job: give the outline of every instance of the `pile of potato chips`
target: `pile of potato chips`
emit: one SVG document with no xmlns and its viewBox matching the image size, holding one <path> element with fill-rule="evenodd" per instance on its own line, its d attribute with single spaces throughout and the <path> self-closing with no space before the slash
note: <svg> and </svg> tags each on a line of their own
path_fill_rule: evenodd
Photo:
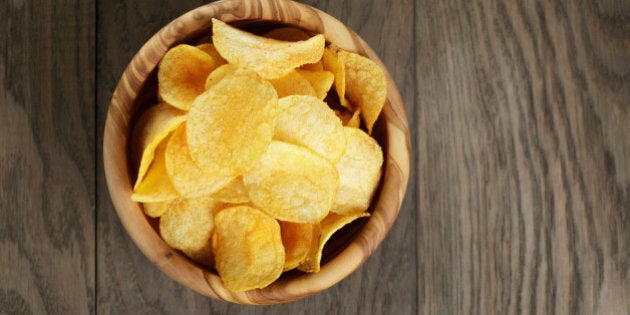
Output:
<svg viewBox="0 0 630 315">
<path fill-rule="evenodd" d="M 183 44 L 168 50 L 158 68 L 158 103 L 142 114 L 133 131 L 131 147 L 139 168 L 132 199 L 143 204 L 146 215 L 159 218 L 159 231 L 165 242 L 199 263 L 216 269 L 226 287 L 235 292 L 266 287 L 285 271 L 297 268 L 305 272 L 319 272 L 323 247 L 333 233 L 357 218 L 368 216 L 367 210 L 380 180 L 383 156 L 380 146 L 369 134 L 385 103 L 386 87 L 384 73 L 377 64 L 367 58 L 326 45 L 323 35 L 312 36 L 296 28 L 280 28 L 260 36 L 240 30 L 213 18 L 212 42 L 193 46 Z M 324 101 L 335 98 L 340 105 L 334 110 Z M 362 123 L 367 132 L 360 129 Z"/>
</svg>

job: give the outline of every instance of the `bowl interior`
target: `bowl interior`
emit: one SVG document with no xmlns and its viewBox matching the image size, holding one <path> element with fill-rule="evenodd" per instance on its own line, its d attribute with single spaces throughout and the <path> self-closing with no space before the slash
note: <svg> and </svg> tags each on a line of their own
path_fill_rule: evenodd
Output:
<svg viewBox="0 0 630 315">
<path fill-rule="evenodd" d="M 149 40 L 136 55 L 121 78 L 112 98 L 104 133 L 104 164 L 110 194 L 122 223 L 136 244 L 149 259 L 174 280 L 204 295 L 231 302 L 249 304 L 271 304 L 292 301 L 318 292 L 335 284 L 357 268 L 378 246 L 393 223 L 398 213 L 406 188 L 409 171 L 409 133 L 404 108 L 395 85 L 384 66 L 388 84 L 388 96 L 383 112 L 374 127 L 373 136 L 384 149 L 384 174 L 369 211 L 373 216 L 358 220 L 337 232 L 326 245 L 322 260 L 321 272 L 308 274 L 297 271 L 285 272 L 278 281 L 264 289 L 233 294 L 223 286 L 215 271 L 197 264 L 179 252 L 168 247 L 159 236 L 157 220 L 145 216 L 140 205 L 130 200 L 132 186 L 135 181 L 137 168 L 127 152 L 131 152 L 127 140 L 138 117 L 151 106 L 157 104 L 157 64 L 167 49 L 181 43 L 196 44 L 210 39 L 212 17 L 216 17 L 251 32 L 260 34 L 279 27 L 287 26 L 298 27 L 312 34 L 323 33 L 329 41 L 345 49 L 367 56 L 382 66 L 381 61 L 363 40 L 332 17 L 311 7 L 292 2 L 268 0 L 231 0 L 212 3 L 194 10 L 173 21 Z M 296 14 L 301 18 L 295 19 Z"/>
</svg>

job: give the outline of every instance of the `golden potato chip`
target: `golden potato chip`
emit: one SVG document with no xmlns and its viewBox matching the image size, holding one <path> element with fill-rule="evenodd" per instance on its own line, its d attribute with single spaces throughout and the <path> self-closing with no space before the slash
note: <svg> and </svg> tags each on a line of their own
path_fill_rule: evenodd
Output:
<svg viewBox="0 0 630 315">
<path fill-rule="evenodd" d="M 232 180 L 225 186 L 218 191 L 212 194 L 212 197 L 217 200 L 222 202 L 234 204 L 239 204 L 251 202 L 246 190 L 244 185 L 242 176 L 238 176 Z"/>
<path fill-rule="evenodd" d="M 370 214 L 366 212 L 352 215 L 341 215 L 330 213 L 319 225 L 319 236 L 314 238 L 309 249 L 309 252 L 304 260 L 297 268 L 298 270 L 306 272 L 319 272 L 323 250 L 325 245 L 334 233 L 353 221 L 359 218 L 369 216 Z"/>
<path fill-rule="evenodd" d="M 377 119 L 384 105 L 387 95 L 387 85 L 384 72 L 378 64 L 371 60 L 358 54 L 345 51 L 339 51 L 339 55 L 344 64 L 345 72 L 346 95 L 349 101 L 361 109 L 361 115 L 365 124 L 369 134 L 371 134 L 373 126 Z"/>
<path fill-rule="evenodd" d="M 170 246 L 183 252 L 194 260 L 211 266 L 213 261 L 211 246 L 211 237 L 214 230 L 214 216 L 217 211 L 221 209 L 222 205 L 218 202 L 208 197 L 200 197 L 202 198 L 185 199 L 183 198 L 174 200 L 168 204 L 169 210 L 160 218 L 159 227 L 160 234 L 165 242 Z"/>
<path fill-rule="evenodd" d="M 165 55 L 159 65 L 158 74 L 158 93 L 161 99 L 167 103 L 177 108 L 184 110 L 188 110 L 195 98 L 204 91 L 204 85 L 207 77 L 215 67 L 215 63 L 211 56 L 200 49 L 189 45 L 181 44 L 169 50 Z"/>
<path fill-rule="evenodd" d="M 322 100 L 326 97 L 334 81 L 334 73 L 327 71 L 312 71 L 300 69 L 295 70 L 310 83 L 313 88 L 315 92 L 317 97 Z"/>
<path fill-rule="evenodd" d="M 171 201 L 169 200 L 170 201 L 154 202 L 147 202 L 143 203 L 143 209 L 146 215 L 150 216 L 151 217 L 156 218 L 160 217 L 169 209 L 168 206 Z"/>
<path fill-rule="evenodd" d="M 242 69 L 227 75 L 198 97 L 190 108 L 186 125 L 186 137 L 192 159 L 205 172 L 223 177 L 235 177 L 252 168 L 266 151 L 272 139 L 276 120 L 278 103 L 276 91 L 270 83 L 260 78 L 253 72 Z"/>
<path fill-rule="evenodd" d="M 225 64 L 220 66 L 210 73 L 210 74 L 207 78 L 204 85 L 205 90 L 207 90 L 213 85 L 221 80 L 226 76 L 229 74 L 233 74 L 235 72 L 239 69 L 237 66 L 230 64 Z"/>
<path fill-rule="evenodd" d="M 335 201 L 331 209 L 332 212 L 345 215 L 349 215 L 359 213 L 367 210 L 380 180 L 383 160 L 383 154 L 381 148 L 376 141 L 360 129 L 349 127 L 344 127 L 344 131 L 348 140 L 347 147 L 345 153 L 336 165 L 340 180 Z"/>
<path fill-rule="evenodd" d="M 282 241 L 285 251 L 285 261 L 283 271 L 285 271 L 296 268 L 306 257 L 309 251 L 314 235 L 314 231 L 317 224 L 304 224 L 281 221 L 279 221 L 281 231 Z"/>
<path fill-rule="evenodd" d="M 295 70 L 293 70 L 286 75 L 280 78 L 276 79 L 270 79 L 269 82 L 273 85 L 277 92 L 278 98 L 280 98 L 291 95 L 304 95 L 317 96 L 316 91 L 307 79 Z"/>
<path fill-rule="evenodd" d="M 281 28 L 275 29 L 264 34 L 264 37 L 270 38 L 282 41 L 299 41 L 308 40 L 311 36 L 303 30 L 297 28 L 289 27 L 285 27 Z"/>
<path fill-rule="evenodd" d="M 324 65 L 322 60 L 318 60 L 320 61 L 313 63 L 309 63 L 302 65 L 299 69 L 310 71 L 324 71 Z"/>
<path fill-rule="evenodd" d="M 287 74 L 292 70 L 306 63 L 315 63 L 322 58 L 325 42 L 324 36 L 320 34 L 303 41 L 294 42 L 282 41 L 255 35 L 238 29 L 216 19 L 212 19 L 213 23 L 213 43 L 223 58 L 232 64 L 254 70 L 262 77 L 266 79 L 272 79 L 279 78 Z"/>
<path fill-rule="evenodd" d="M 274 134 L 274 139 L 285 142 L 304 146 L 310 149 L 324 157 L 335 164 L 341 157 L 345 151 L 346 143 L 345 134 L 340 120 L 328 106 L 325 102 L 313 96 L 307 96 L 293 95 L 279 99 L 279 111 Z"/>
<path fill-rule="evenodd" d="M 326 216 L 332 204 L 338 184 L 338 175 L 336 169 L 330 162 L 309 150 L 302 147 L 274 140 L 255 168 L 243 175 L 243 180 L 252 203 L 278 220 L 300 223 L 313 223 L 318 222 Z"/>
<path fill-rule="evenodd" d="M 135 183 L 134 188 L 137 188 L 138 184 L 142 181 L 147 171 L 153 160 L 155 153 L 155 148 L 174 130 L 185 121 L 186 117 L 184 112 L 170 106 L 164 103 L 161 103 L 148 109 L 140 118 L 136 124 L 133 133 L 131 146 L 133 159 L 139 166 L 138 176 Z"/>
<path fill-rule="evenodd" d="M 166 173 L 170 179 L 174 187 L 181 195 L 189 198 L 193 198 L 212 194 L 227 185 L 233 178 L 229 176 L 222 176 L 217 174 L 200 168 L 195 164 L 190 155 L 189 148 L 187 145 L 186 132 L 187 126 L 182 124 L 174 133 L 168 143 L 166 150 Z"/>
<path fill-rule="evenodd" d="M 325 70 L 332 72 L 334 76 L 334 83 L 335 89 L 338 95 L 339 100 L 342 106 L 351 109 L 350 104 L 345 97 L 346 89 L 346 81 L 345 66 L 343 61 L 336 51 L 335 47 L 329 46 L 324 51 L 322 59 Z"/>
<path fill-rule="evenodd" d="M 213 58 L 215 68 L 219 68 L 218 67 L 227 63 L 227 61 L 221 56 L 212 43 L 205 43 L 195 46 L 199 49 L 205 52 Z"/>
<path fill-rule="evenodd" d="M 360 114 L 361 110 L 360 109 L 356 109 L 351 118 L 350 118 L 345 126 L 356 128 L 360 128 Z"/>
<path fill-rule="evenodd" d="M 155 156 L 144 178 L 137 186 L 132 194 L 131 199 L 136 202 L 158 202 L 171 200 L 177 198 L 178 194 L 169 180 L 167 176 L 163 176 L 166 173 L 165 158 L 167 139 L 161 142 L 155 150 Z"/>
<path fill-rule="evenodd" d="M 228 289 L 234 292 L 238 292 L 265 287 L 274 281 L 281 275 L 285 259 L 285 253 L 282 243 L 280 227 L 277 221 L 261 211 L 247 206 L 238 206 L 224 209 L 217 213 L 215 217 L 215 232 L 212 243 L 215 255 L 215 262 L 216 268 L 223 282 Z"/>
</svg>

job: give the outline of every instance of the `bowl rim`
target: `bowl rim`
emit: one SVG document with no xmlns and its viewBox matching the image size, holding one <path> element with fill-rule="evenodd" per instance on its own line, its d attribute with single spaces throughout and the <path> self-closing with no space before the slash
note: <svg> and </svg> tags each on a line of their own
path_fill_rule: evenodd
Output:
<svg viewBox="0 0 630 315">
<path fill-rule="evenodd" d="M 387 69 L 377 55 L 364 40 L 337 19 L 322 11 L 307 5 L 287 0 L 221 0 L 195 8 L 173 20 L 156 33 L 141 47 L 124 71 L 113 93 L 105 124 L 103 138 L 103 159 L 106 181 L 115 210 L 126 231 L 143 254 L 164 273 L 177 282 L 203 295 L 225 301 L 241 304 L 275 304 L 297 300 L 327 289 L 342 280 L 355 270 L 375 251 L 391 228 L 400 210 L 406 190 L 409 176 L 410 148 L 410 135 L 405 109 L 399 92 Z M 169 48 L 198 32 L 211 30 L 211 18 L 215 17 L 229 23 L 243 20 L 243 15 L 249 20 L 262 20 L 287 24 L 325 35 L 327 41 L 343 49 L 361 54 L 376 62 L 384 71 L 387 81 L 387 99 L 380 118 L 385 133 L 384 168 L 381 190 L 372 201 L 373 213 L 346 247 L 321 267 L 320 273 L 308 273 L 287 279 L 280 279 L 265 288 L 236 293 L 227 290 L 217 275 L 196 265 L 183 255 L 168 246 L 154 230 L 138 203 L 131 201 L 132 184 L 130 178 L 127 154 L 127 141 L 131 119 L 137 109 L 134 103 L 146 80 Z M 296 12 L 302 18 L 294 19 Z"/>
</svg>

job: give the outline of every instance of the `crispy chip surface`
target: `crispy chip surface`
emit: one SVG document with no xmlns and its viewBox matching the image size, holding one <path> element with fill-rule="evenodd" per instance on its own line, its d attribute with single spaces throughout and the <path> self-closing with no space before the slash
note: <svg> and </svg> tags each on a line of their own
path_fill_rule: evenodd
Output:
<svg viewBox="0 0 630 315">
<path fill-rule="evenodd" d="M 265 287 L 274 281 L 282 274 L 285 258 L 285 253 L 282 243 L 280 227 L 277 221 L 260 210 L 245 206 L 238 206 L 224 209 L 217 213 L 215 217 L 215 234 L 213 238 L 213 247 L 215 255 L 215 266 L 226 287 L 233 292 L 238 292 Z"/>
<path fill-rule="evenodd" d="M 361 110 L 360 109 L 356 109 L 347 123 L 346 126 L 356 128 L 360 128 L 360 122 L 361 122 L 360 118 L 360 114 Z"/>
<path fill-rule="evenodd" d="M 336 51 L 336 48 L 331 45 L 325 49 L 323 55 L 322 60 L 325 70 L 332 72 L 334 76 L 334 83 L 335 89 L 338 95 L 341 105 L 347 108 L 351 109 L 350 104 L 346 98 L 346 80 L 345 65 L 343 61 Z"/>
<path fill-rule="evenodd" d="M 209 197 L 202 197 L 189 199 L 184 198 L 176 199 L 168 204 L 168 211 L 161 216 L 159 224 L 160 234 L 166 243 L 173 248 L 181 250 L 187 255 L 197 261 L 210 266 L 213 259 L 211 247 L 211 237 L 214 230 L 214 218 L 215 212 L 221 209 L 221 204 Z"/>
<path fill-rule="evenodd" d="M 300 69 L 295 70 L 300 74 L 310 83 L 314 90 L 317 97 L 322 100 L 326 97 L 334 81 L 334 74 L 329 71 L 312 71 Z"/>
<path fill-rule="evenodd" d="M 193 198 L 211 194 L 218 191 L 229 183 L 234 178 L 231 176 L 222 176 L 215 173 L 202 169 L 192 160 L 187 143 L 186 134 L 187 126 L 184 124 L 178 128 L 170 139 L 166 151 L 166 172 L 176 190 L 183 196 Z"/>
<path fill-rule="evenodd" d="M 306 63 L 315 63 L 322 58 L 325 42 L 324 35 L 318 35 L 303 41 L 294 42 L 288 41 L 281 41 L 252 34 L 233 27 L 217 19 L 213 19 L 213 43 L 223 58 L 232 64 L 254 70 L 262 77 L 266 79 L 272 79 L 279 78 L 287 74 L 292 70 Z"/>
<path fill-rule="evenodd" d="M 314 237 L 314 231 L 317 224 L 304 224 L 281 221 L 279 221 L 283 245 L 285 249 L 285 261 L 283 270 L 285 271 L 296 268 L 301 262 L 303 262 L 307 255 Z"/>
<path fill-rule="evenodd" d="M 340 215 L 333 213 L 331 213 L 320 223 L 318 227 L 319 236 L 315 238 L 311 244 L 309 251 L 305 259 L 296 269 L 306 272 L 318 272 L 320 268 L 323 250 L 325 245 L 334 233 L 353 221 L 359 218 L 369 216 L 370 214 L 366 212 L 352 215 Z"/>
<path fill-rule="evenodd" d="M 218 67 L 227 63 L 227 61 L 221 56 L 212 43 L 205 43 L 195 46 L 199 49 L 205 52 L 213 58 L 215 68 L 219 68 Z"/>
<path fill-rule="evenodd" d="M 139 167 L 138 176 L 134 188 L 136 188 L 143 179 L 154 158 L 156 147 L 174 130 L 186 120 L 185 112 L 172 107 L 165 103 L 161 103 L 150 108 L 145 112 L 142 115 L 134 128 L 131 147 L 133 159 Z"/>
<path fill-rule="evenodd" d="M 333 163 L 337 162 L 345 152 L 346 142 L 345 134 L 341 122 L 332 110 L 328 107 L 326 103 L 316 97 L 310 96 L 299 96 L 295 95 L 285 97 L 279 100 L 279 113 L 274 134 L 274 139 L 285 142 L 304 146 L 319 154 Z"/>
<path fill-rule="evenodd" d="M 346 151 L 339 162 L 336 165 L 340 178 L 340 182 L 337 191 L 336 198 L 331 210 L 333 212 L 347 215 L 359 213 L 367 210 L 380 180 L 383 161 L 383 154 L 381 148 L 376 141 L 360 129 L 349 127 L 344 127 L 344 131 L 348 140 Z"/>
<path fill-rule="evenodd" d="M 353 104 L 361 109 L 361 115 L 370 135 L 373 127 L 384 105 L 387 94 L 387 84 L 383 70 L 373 61 L 355 53 L 344 51 L 339 51 L 339 55 L 344 64 L 346 79 L 346 96 Z"/>
<path fill-rule="evenodd" d="M 225 186 L 218 191 L 212 194 L 213 198 L 219 201 L 232 204 L 237 204 L 248 203 L 250 200 L 243 182 L 242 176 L 238 176 L 232 180 Z"/>
<path fill-rule="evenodd" d="M 143 209 L 146 215 L 155 218 L 161 217 L 163 214 L 167 212 L 168 208 L 168 206 L 171 201 L 165 201 L 161 202 L 149 202 L 143 203 Z"/>
<path fill-rule="evenodd" d="M 226 177 L 235 177 L 252 168 L 266 151 L 273 135 L 278 108 L 277 95 L 272 85 L 268 82 L 263 80 L 251 71 L 239 71 L 227 75 L 198 97 L 190 108 L 186 125 L 186 138 L 192 158 L 199 167 L 206 172 Z"/>
<path fill-rule="evenodd" d="M 160 62 L 158 72 L 158 92 L 161 99 L 165 102 L 177 108 L 184 110 L 188 110 L 191 104 L 199 94 L 203 92 L 206 78 L 215 68 L 215 63 L 211 56 L 197 47 L 181 44 L 169 50 Z"/>
<path fill-rule="evenodd" d="M 165 157 L 167 139 L 161 142 L 155 150 L 155 156 L 143 180 L 136 187 L 131 197 L 132 200 L 138 202 L 158 202 L 171 200 L 178 197 L 178 194 L 169 180 L 168 176 L 163 176 L 166 174 Z"/>
<path fill-rule="evenodd" d="M 303 95 L 318 96 L 314 88 L 308 80 L 297 70 L 293 70 L 281 78 L 268 80 L 275 88 L 279 98 L 291 95 Z"/>
<path fill-rule="evenodd" d="M 338 185 L 338 175 L 336 169 L 330 162 L 316 154 L 306 148 L 274 140 L 255 168 L 243 175 L 244 184 L 253 203 L 259 208 L 278 220 L 302 223 L 315 223 L 324 218 L 332 205 Z"/>
</svg>

